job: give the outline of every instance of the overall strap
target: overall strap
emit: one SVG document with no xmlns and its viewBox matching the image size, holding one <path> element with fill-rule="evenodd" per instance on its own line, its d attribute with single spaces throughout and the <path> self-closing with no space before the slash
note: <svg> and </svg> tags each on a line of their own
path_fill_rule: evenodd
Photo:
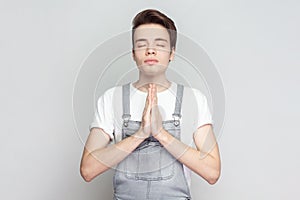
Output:
<svg viewBox="0 0 300 200">
<path fill-rule="evenodd" d="M 178 126 L 180 122 L 179 120 L 181 117 L 181 112 L 182 100 L 183 96 L 184 86 L 180 84 L 177 84 L 177 91 L 175 103 L 175 107 L 173 115 L 172 115 L 174 119 L 174 125 L 177 126 Z"/>
<path fill-rule="evenodd" d="M 128 122 L 131 116 L 130 113 L 130 83 L 128 83 L 122 86 L 122 99 L 123 109 L 123 113 L 122 117 L 124 126 L 126 127 L 128 126 Z"/>
</svg>

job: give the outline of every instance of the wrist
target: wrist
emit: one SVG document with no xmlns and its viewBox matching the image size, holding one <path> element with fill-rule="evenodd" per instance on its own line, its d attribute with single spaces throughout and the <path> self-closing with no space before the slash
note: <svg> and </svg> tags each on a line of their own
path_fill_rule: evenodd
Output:
<svg viewBox="0 0 300 200">
<path fill-rule="evenodd" d="M 148 137 L 149 137 L 147 134 L 146 135 L 141 127 L 137 132 L 132 135 L 133 137 L 139 140 L 143 140 L 142 141 Z"/>
<path fill-rule="evenodd" d="M 157 134 L 153 135 L 153 137 L 162 143 L 166 142 L 166 140 L 167 142 L 170 135 L 163 127 Z"/>
</svg>

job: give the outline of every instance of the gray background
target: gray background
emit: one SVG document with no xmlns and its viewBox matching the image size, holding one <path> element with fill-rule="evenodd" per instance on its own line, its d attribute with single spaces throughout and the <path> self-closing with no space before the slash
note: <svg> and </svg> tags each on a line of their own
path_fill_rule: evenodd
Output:
<svg viewBox="0 0 300 200">
<path fill-rule="evenodd" d="M 110 180 L 112 172 L 107 172 L 90 183 L 84 183 L 79 174 L 79 165 L 83 145 L 77 134 L 73 119 L 72 102 L 73 85 L 81 63 L 97 45 L 117 34 L 129 30 L 132 18 L 136 13 L 145 8 L 156 8 L 166 13 L 175 21 L 179 31 L 203 46 L 216 66 L 223 80 L 226 97 L 226 116 L 222 134 L 219 140 L 222 162 L 222 172 L 220 180 L 216 185 L 210 186 L 198 177 L 193 176 L 193 199 L 224 199 L 228 200 L 267 199 L 297 199 L 300 193 L 297 186 L 300 163 L 297 155 L 300 151 L 297 146 L 299 138 L 298 121 L 300 117 L 299 71 L 300 33 L 300 3 L 296 1 L 261 0 L 245 1 L 142 1 L 138 0 L 122 1 L 32 1 L 11 0 L 13 1 L 0 1 L 0 37 L 1 131 L 0 149 L 1 154 L 0 187 L 0 199 L 110 199 L 112 190 Z M 88 123 L 92 117 L 89 109 L 86 114 Z"/>
</svg>

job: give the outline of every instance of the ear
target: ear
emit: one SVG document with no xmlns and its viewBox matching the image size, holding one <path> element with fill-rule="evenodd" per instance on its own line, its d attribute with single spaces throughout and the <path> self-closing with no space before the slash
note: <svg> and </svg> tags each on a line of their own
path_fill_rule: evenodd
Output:
<svg viewBox="0 0 300 200">
<path fill-rule="evenodd" d="M 132 57 L 134 61 L 136 61 L 135 57 L 135 53 L 133 47 L 132 50 Z"/>
<path fill-rule="evenodd" d="M 169 62 L 173 60 L 175 56 L 175 49 L 173 46 L 171 49 L 169 60 Z"/>
</svg>

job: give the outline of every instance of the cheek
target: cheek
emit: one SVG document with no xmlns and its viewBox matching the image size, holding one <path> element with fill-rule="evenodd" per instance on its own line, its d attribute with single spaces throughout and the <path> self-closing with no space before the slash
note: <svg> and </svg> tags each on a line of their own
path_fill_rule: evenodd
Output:
<svg viewBox="0 0 300 200">
<path fill-rule="evenodd" d="M 170 54 L 167 52 L 165 52 L 161 54 L 161 59 L 160 60 L 165 63 L 168 63 L 170 58 Z"/>
<path fill-rule="evenodd" d="M 135 60 L 136 63 L 138 64 L 142 63 L 142 59 L 137 57 Z"/>
<path fill-rule="evenodd" d="M 141 52 L 135 52 L 134 56 L 133 57 L 136 62 L 138 62 L 142 61 L 143 57 L 143 53 Z"/>
</svg>

